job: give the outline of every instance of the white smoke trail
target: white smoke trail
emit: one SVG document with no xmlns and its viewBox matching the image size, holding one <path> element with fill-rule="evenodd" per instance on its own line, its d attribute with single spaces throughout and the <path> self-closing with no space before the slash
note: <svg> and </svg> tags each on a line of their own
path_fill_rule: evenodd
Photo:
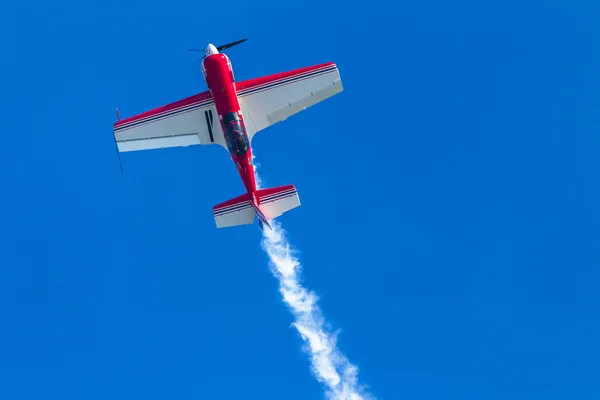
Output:
<svg viewBox="0 0 600 400">
<path fill-rule="evenodd" d="M 327 398 L 333 400 L 359 400 L 374 399 L 369 395 L 364 393 L 362 388 L 358 384 L 357 376 L 358 370 L 356 366 L 352 365 L 336 346 L 336 334 L 327 331 L 325 321 L 317 304 L 318 297 L 300 284 L 300 275 L 301 265 L 294 254 L 283 229 L 276 221 L 270 221 L 272 231 L 265 227 L 261 244 L 268 256 L 271 271 L 278 280 L 280 293 L 295 318 L 293 325 L 297 330 L 305 343 L 304 349 L 311 358 L 311 368 L 318 381 L 325 385 Z M 254 164 L 254 169 L 258 188 L 262 186 L 261 179 L 256 170 L 258 165 Z"/>
</svg>

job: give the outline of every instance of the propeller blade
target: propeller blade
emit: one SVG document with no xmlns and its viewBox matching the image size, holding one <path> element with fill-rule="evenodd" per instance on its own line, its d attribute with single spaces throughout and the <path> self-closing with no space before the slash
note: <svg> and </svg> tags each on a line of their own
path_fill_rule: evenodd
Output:
<svg viewBox="0 0 600 400">
<path fill-rule="evenodd" d="M 217 47 L 217 50 L 220 51 L 230 48 L 247 40 L 247 38 L 240 40 L 230 43 L 223 45 Z"/>
</svg>

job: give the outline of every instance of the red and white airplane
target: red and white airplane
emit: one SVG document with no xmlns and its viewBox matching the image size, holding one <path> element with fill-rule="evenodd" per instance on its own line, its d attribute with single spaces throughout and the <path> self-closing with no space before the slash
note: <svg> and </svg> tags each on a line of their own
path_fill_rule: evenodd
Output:
<svg viewBox="0 0 600 400">
<path fill-rule="evenodd" d="M 212 207 L 217 228 L 249 224 L 253 223 L 256 214 L 261 230 L 264 223 L 270 228 L 269 221 L 300 205 L 298 194 L 294 185 L 289 185 L 266 189 L 257 189 L 252 161 L 251 140 L 256 133 L 342 91 L 342 82 L 336 65 L 331 62 L 248 80 L 236 82 L 230 60 L 222 51 L 246 40 L 246 39 L 216 47 L 210 44 L 206 47 L 201 69 L 209 90 L 123 120 L 119 119 L 114 125 L 113 130 L 118 152 L 124 152 L 194 145 L 220 145 L 228 150 L 246 189 L 247 193 Z"/>
</svg>

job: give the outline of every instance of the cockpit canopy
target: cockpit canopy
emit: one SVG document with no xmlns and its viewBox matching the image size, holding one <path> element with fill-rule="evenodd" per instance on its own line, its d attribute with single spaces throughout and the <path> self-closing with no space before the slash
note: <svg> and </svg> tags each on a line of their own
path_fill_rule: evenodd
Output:
<svg viewBox="0 0 600 400">
<path fill-rule="evenodd" d="M 229 151 L 237 156 L 242 156 L 247 153 L 249 146 L 248 138 L 245 130 L 237 113 L 233 112 L 225 114 L 223 118 L 223 125 L 225 128 L 225 135 Z"/>
</svg>

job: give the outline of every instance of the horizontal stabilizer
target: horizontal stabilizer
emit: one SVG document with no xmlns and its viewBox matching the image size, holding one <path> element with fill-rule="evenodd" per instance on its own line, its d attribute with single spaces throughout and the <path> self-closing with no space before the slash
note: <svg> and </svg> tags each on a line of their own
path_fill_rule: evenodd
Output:
<svg viewBox="0 0 600 400">
<path fill-rule="evenodd" d="M 213 213 L 217 228 L 236 226 L 250 224 L 254 223 L 254 217 L 257 216 L 261 225 L 264 224 L 270 228 L 269 220 L 275 219 L 284 213 L 300 205 L 298 194 L 294 185 L 287 185 L 273 188 L 258 190 L 253 194 L 247 193 L 213 207 Z"/>
<path fill-rule="evenodd" d="M 286 212 L 299 206 L 300 206 L 300 200 L 296 189 L 294 185 L 287 185 L 274 188 L 256 190 L 256 196 L 260 209 L 269 220 L 276 218 Z"/>
<path fill-rule="evenodd" d="M 213 214 L 217 228 L 229 227 L 234 226 L 250 224 L 254 223 L 255 212 L 250 199 L 251 198 L 249 194 L 244 194 L 228 201 L 217 205 L 213 207 Z"/>
</svg>

